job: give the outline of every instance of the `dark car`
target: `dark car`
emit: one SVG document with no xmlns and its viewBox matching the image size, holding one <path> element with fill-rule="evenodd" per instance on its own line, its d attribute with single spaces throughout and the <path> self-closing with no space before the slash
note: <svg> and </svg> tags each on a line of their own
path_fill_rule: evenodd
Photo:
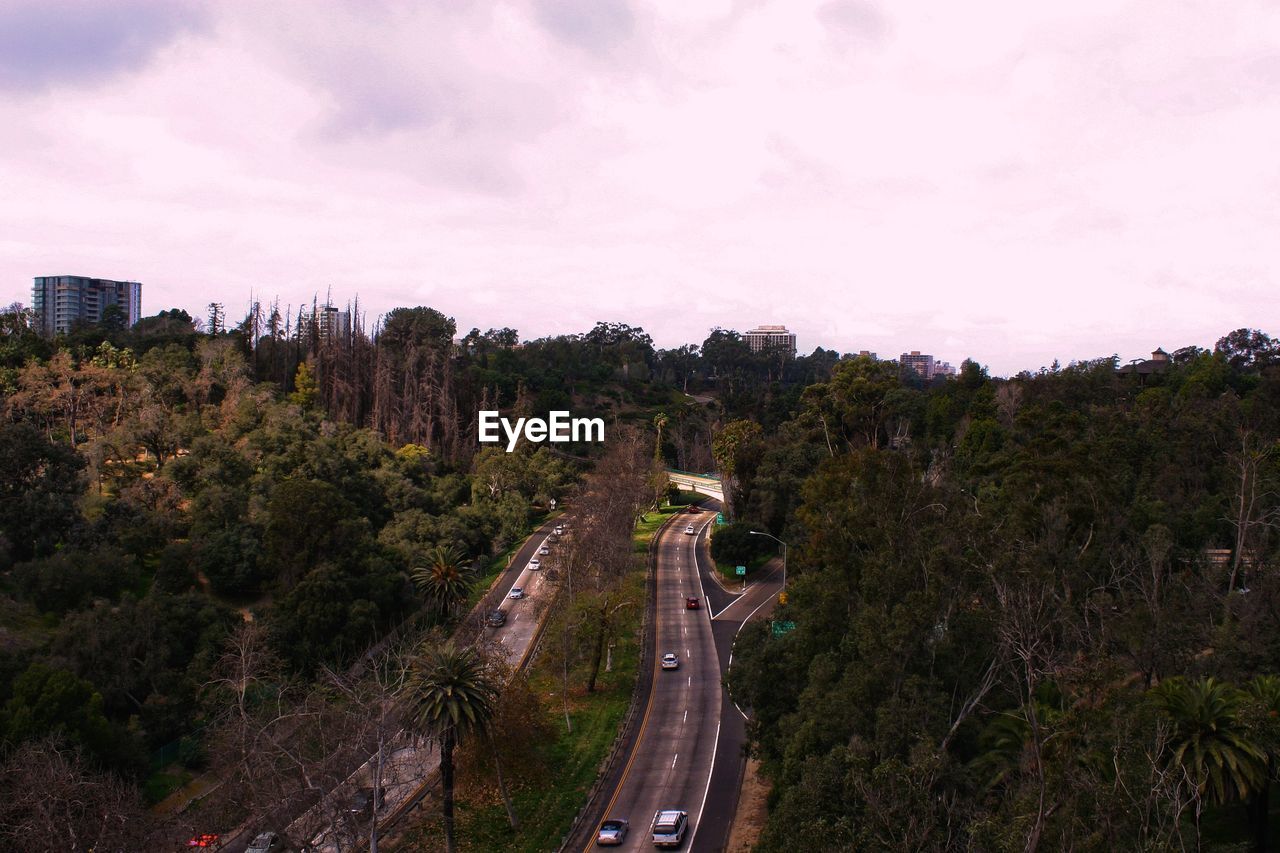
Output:
<svg viewBox="0 0 1280 853">
<path fill-rule="evenodd" d="M 498 609 L 490 612 L 486 619 L 487 624 L 492 627 L 500 627 L 504 625 L 507 620 L 507 615 L 504 610 Z"/>
<path fill-rule="evenodd" d="M 619 819 L 611 819 L 603 822 L 600 826 L 596 842 L 600 846 L 618 846 L 623 844 L 629 829 L 628 821 Z"/>
<path fill-rule="evenodd" d="M 698 597 L 686 597 L 686 608 L 693 610 L 699 609 L 700 605 Z"/>
<path fill-rule="evenodd" d="M 375 809 L 381 810 L 385 804 L 385 786 L 379 789 L 376 804 L 372 787 L 358 789 L 344 804 L 344 814 L 349 818 L 360 822 L 364 822 L 370 819 Z"/>
</svg>

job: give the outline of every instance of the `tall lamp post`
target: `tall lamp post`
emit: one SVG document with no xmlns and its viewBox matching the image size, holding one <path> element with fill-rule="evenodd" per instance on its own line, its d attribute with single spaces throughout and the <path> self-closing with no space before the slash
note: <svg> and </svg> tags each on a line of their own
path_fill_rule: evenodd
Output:
<svg viewBox="0 0 1280 853">
<path fill-rule="evenodd" d="M 783 549 L 783 569 L 782 592 L 785 593 L 786 579 L 787 543 L 775 536 L 766 532 L 750 530 L 750 535 L 762 535 L 770 538 L 782 545 Z"/>
</svg>

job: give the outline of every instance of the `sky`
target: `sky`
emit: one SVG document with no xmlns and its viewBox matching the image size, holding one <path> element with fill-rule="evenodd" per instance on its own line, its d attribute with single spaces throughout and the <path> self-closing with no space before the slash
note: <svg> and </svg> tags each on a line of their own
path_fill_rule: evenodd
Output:
<svg viewBox="0 0 1280 853">
<path fill-rule="evenodd" d="M 1117 353 L 1123 361 L 1192 344 L 1205 346 L 1242 325 L 1280 335 L 1280 5 L 1270 0 L 1040 3 L 835 0 L 396 2 L 113 0 L 0 0 L 0 302 L 29 301 L 33 276 L 67 274 L 143 281 L 143 315 L 178 306 L 200 316 L 212 300 L 242 318 L 251 300 L 359 302 L 371 321 L 396 306 L 428 305 L 456 318 L 459 329 L 513 326 L 527 339 L 586 330 L 599 320 L 643 326 L 660 348 L 701 342 L 711 328 L 787 324 L 802 350 L 926 351 L 955 364 L 970 356 L 998 375 Z"/>
</svg>

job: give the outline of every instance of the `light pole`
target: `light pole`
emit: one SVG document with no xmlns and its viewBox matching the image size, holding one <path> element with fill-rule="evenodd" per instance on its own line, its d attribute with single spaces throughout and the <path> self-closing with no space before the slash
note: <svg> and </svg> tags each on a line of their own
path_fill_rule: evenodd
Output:
<svg viewBox="0 0 1280 853">
<path fill-rule="evenodd" d="M 781 591 L 785 594 L 786 576 L 786 565 L 787 543 L 775 536 L 766 532 L 750 530 L 750 535 L 763 535 L 768 537 L 781 544 L 783 548 L 783 574 L 782 587 Z"/>
</svg>

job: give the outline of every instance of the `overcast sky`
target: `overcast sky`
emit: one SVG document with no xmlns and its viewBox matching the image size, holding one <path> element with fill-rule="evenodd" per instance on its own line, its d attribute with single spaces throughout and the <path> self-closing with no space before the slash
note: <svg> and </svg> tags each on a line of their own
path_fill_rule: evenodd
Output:
<svg viewBox="0 0 1280 853">
<path fill-rule="evenodd" d="M 177 0 L 0 0 L 0 301 L 30 301 L 31 277 L 66 273 L 143 281 L 144 313 L 221 301 L 236 320 L 253 296 L 295 305 L 330 291 L 338 304 L 358 296 L 371 318 L 396 306 L 430 305 L 456 318 L 460 329 L 513 326 L 526 338 L 588 329 L 598 319 L 642 325 L 661 347 L 701 342 L 710 328 L 786 323 L 803 349 L 872 350 L 885 357 L 916 348 L 954 362 L 972 356 L 998 374 L 1116 353 L 1124 359 L 1213 340 L 1240 325 L 1280 333 L 1276 294 L 1280 231 L 1280 3 L 1249 0 L 1043 3 L 832 0 L 473 2 L 233 2 L 185 5 Z"/>
</svg>

